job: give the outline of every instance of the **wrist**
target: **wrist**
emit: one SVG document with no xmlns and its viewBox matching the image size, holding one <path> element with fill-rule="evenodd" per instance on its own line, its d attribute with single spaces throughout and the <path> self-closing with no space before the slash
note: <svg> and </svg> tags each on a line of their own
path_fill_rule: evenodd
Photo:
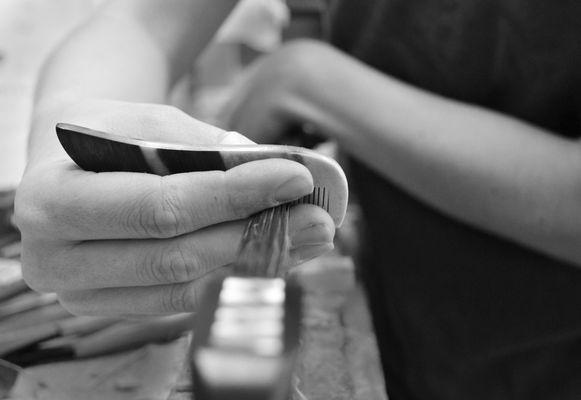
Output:
<svg viewBox="0 0 581 400">
<path fill-rule="evenodd" d="M 336 51 L 322 42 L 311 40 L 297 40 L 287 44 L 278 53 L 277 67 L 279 79 L 284 90 L 284 95 L 278 97 L 279 101 L 276 107 L 281 116 L 289 120 L 298 121 L 311 124 L 319 130 L 326 126 L 324 108 L 326 87 L 329 77 L 325 75 L 330 73 L 326 62 L 329 53 Z"/>
</svg>

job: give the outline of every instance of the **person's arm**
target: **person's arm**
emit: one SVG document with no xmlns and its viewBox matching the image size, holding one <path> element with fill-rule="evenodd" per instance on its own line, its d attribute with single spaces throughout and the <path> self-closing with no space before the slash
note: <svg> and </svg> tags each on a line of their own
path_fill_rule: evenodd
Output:
<svg viewBox="0 0 581 400">
<path fill-rule="evenodd" d="M 488 110 L 437 96 L 393 79 L 322 43 L 304 42 L 291 45 L 259 66 L 253 85 L 249 84 L 231 117 L 232 127 L 255 138 L 267 136 L 266 128 L 298 120 L 310 122 L 323 132 L 339 141 L 343 148 L 385 177 L 432 206 L 455 218 L 581 267 L 581 145 L 578 140 L 565 139 L 513 118 Z"/>
<path fill-rule="evenodd" d="M 54 123 L 68 106 L 83 100 L 92 98 L 144 102 L 163 103 L 172 83 L 191 66 L 196 56 L 200 54 L 238 0 L 114 0 L 106 3 L 84 24 L 79 27 L 50 57 L 41 71 L 37 87 L 30 140 L 29 155 L 34 158 L 39 151 L 55 150 Z"/>
</svg>

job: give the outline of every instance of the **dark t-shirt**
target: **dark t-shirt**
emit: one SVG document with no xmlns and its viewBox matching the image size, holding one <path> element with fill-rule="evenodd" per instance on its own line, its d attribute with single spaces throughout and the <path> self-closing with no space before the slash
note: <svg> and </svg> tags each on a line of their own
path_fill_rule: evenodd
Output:
<svg viewBox="0 0 581 400">
<path fill-rule="evenodd" d="M 418 201 L 358 162 L 354 160 L 350 183 L 357 189 L 367 223 L 361 272 L 367 286 L 381 350 L 388 391 L 391 400 L 412 399 L 430 400 L 481 399 L 581 399 L 581 270 L 473 228 L 447 217 Z M 448 97 L 494 109 L 546 128 L 558 135 L 578 137 L 581 132 L 581 0 L 338 0 L 332 10 L 332 43 L 375 68 L 410 83 Z"/>
</svg>

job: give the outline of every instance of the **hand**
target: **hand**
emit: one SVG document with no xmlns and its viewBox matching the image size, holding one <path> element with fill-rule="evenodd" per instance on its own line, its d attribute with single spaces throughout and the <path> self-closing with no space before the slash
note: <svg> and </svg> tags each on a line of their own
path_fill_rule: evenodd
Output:
<svg viewBox="0 0 581 400">
<path fill-rule="evenodd" d="M 220 120 L 222 125 L 242 133 L 253 140 L 262 143 L 276 143 L 291 127 L 312 121 L 312 114 L 317 110 L 310 103 L 308 88 L 313 79 L 317 79 L 318 70 L 321 65 L 328 65 L 329 57 L 333 57 L 337 52 L 324 43 L 310 40 L 301 40 L 289 43 L 277 51 L 260 59 L 250 67 L 235 89 L 234 94 L 221 114 Z"/>
<path fill-rule="evenodd" d="M 17 193 L 15 217 L 22 234 L 24 277 L 31 287 L 40 291 L 57 292 L 62 304 L 73 313 L 119 315 L 158 314 L 190 311 L 195 308 L 199 289 L 206 280 L 228 273 L 230 263 L 234 260 L 246 218 L 263 209 L 298 198 L 312 191 L 312 177 L 305 167 L 292 161 L 272 159 L 243 164 L 226 172 L 216 171 L 179 174 L 162 177 L 148 174 L 119 172 L 109 173 L 86 172 L 78 168 L 62 150 L 32 157 Z M 89 101 L 70 108 L 60 114 L 59 120 L 113 133 L 187 143 L 247 143 L 248 139 L 234 133 L 229 133 L 196 120 L 172 107 L 107 101 Z M 295 263 L 317 256 L 331 249 L 334 227 L 330 218 L 322 209 L 312 206 L 293 207 L 290 223 L 292 245 L 291 256 Z"/>
</svg>

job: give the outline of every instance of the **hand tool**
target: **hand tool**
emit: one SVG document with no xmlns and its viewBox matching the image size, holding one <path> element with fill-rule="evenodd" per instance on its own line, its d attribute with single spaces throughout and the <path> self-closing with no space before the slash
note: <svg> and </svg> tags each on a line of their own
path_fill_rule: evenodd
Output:
<svg viewBox="0 0 581 400">
<path fill-rule="evenodd" d="M 15 364 L 22 366 L 34 365 L 51 362 L 93 357 L 135 349 L 149 343 L 157 343 L 166 342 L 177 339 L 193 327 L 193 314 L 183 313 L 170 316 L 157 317 L 140 321 L 126 321 L 118 322 L 85 336 L 51 346 L 41 346 L 37 349 L 33 349 L 29 352 L 16 352 L 6 356 L 7 360 Z M 96 326 L 100 328 L 104 322 L 95 321 L 91 323 L 84 321 L 75 321 L 70 324 L 60 325 L 55 329 L 70 333 L 92 329 Z"/>
<path fill-rule="evenodd" d="M 348 198 L 348 188 L 345 174 L 337 162 L 314 151 L 299 147 L 279 145 L 217 145 L 209 146 L 176 144 L 141 140 L 99 131 L 71 124 L 59 123 L 56 127 L 57 135 L 63 147 L 76 164 L 86 171 L 105 172 L 120 171 L 149 173 L 159 175 L 199 171 L 226 170 L 247 162 L 271 158 L 281 158 L 296 161 L 307 167 L 313 176 L 314 186 L 313 192 L 295 203 L 315 204 L 323 208 L 329 213 L 336 225 L 340 226 L 345 215 Z"/>
</svg>

